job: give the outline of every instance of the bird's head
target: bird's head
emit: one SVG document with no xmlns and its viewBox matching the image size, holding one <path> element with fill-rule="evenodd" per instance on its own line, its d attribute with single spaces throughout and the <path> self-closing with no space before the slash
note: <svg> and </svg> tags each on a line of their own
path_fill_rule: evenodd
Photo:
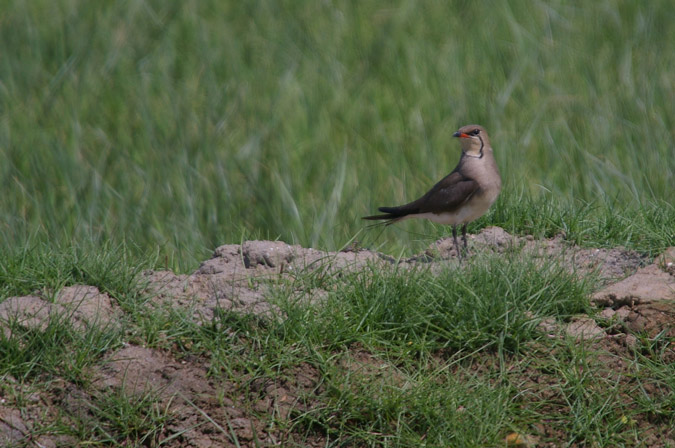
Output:
<svg viewBox="0 0 675 448">
<path fill-rule="evenodd" d="M 460 128 L 452 136 L 459 138 L 463 153 L 473 157 L 482 157 L 484 149 L 490 148 L 489 138 L 484 128 L 478 125 L 467 125 Z"/>
</svg>

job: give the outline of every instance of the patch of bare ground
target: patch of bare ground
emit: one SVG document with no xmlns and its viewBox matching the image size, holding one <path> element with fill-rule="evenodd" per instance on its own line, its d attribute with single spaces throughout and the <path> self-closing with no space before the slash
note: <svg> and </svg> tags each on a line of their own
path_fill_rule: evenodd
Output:
<svg viewBox="0 0 675 448">
<path fill-rule="evenodd" d="M 154 417 L 162 420 L 155 433 L 145 440 L 144 446 L 193 447 L 224 447 L 285 446 L 299 437 L 290 430 L 289 423 L 294 416 L 309 409 L 320 383 L 320 373 L 311 365 L 301 365 L 275 378 L 251 378 L 243 373 L 238 384 L 208 377 L 205 360 L 180 361 L 165 351 L 135 346 L 127 346 L 106 356 L 91 370 L 92 382 L 85 387 L 61 381 L 52 381 L 39 391 L 28 394 L 29 401 L 11 398 L 8 391 L 0 394 L 0 446 L 75 446 L 86 440 L 49 434 L 49 425 L 57 421 L 75 426 L 94 428 L 91 433 L 114 434 L 123 429 L 114 427 L 119 424 L 126 406 L 137 407 L 141 419 L 148 421 Z M 304 437 L 296 442 L 311 446 L 311 439 Z M 110 423 L 104 416 L 117 416 L 120 421 Z M 116 441 L 123 445 L 128 442 L 122 437 Z M 318 438 L 315 446 L 322 446 Z"/>
<path fill-rule="evenodd" d="M 47 295 L 43 294 L 20 297 L 11 297 L 0 303 L 0 320 L 5 338 L 10 336 L 10 323 L 43 330 L 47 327 L 52 319 L 67 319 L 76 329 L 83 329 L 89 326 L 101 326 L 114 325 L 121 315 L 120 309 L 108 295 L 100 292 L 95 286 L 77 285 L 63 288 L 51 301 Z"/>
<path fill-rule="evenodd" d="M 364 250 L 358 251 L 328 252 L 292 245 L 277 241 L 250 241 L 239 245 L 225 245 L 216 249 L 211 259 L 204 261 L 196 271 L 189 275 L 177 275 L 169 271 L 149 271 L 145 273 L 149 292 L 155 296 L 155 303 L 159 304 L 163 303 L 173 306 L 179 305 L 193 309 L 195 317 L 207 321 L 212 319 L 216 308 L 264 315 L 274 307 L 267 300 L 269 288 L 282 279 L 291 279 L 300 272 L 317 272 L 333 274 L 351 270 L 361 269 L 369 263 L 386 264 L 387 257 L 375 252 Z"/>
<path fill-rule="evenodd" d="M 164 446 L 177 447 L 284 446 L 298 437 L 290 429 L 289 423 L 294 416 L 309 409 L 320 385 L 320 375 L 316 368 L 310 365 L 301 365 L 274 377 L 254 377 L 242 372 L 236 383 L 208 377 L 205 360 L 177 361 L 167 352 L 140 347 L 130 346 L 106 357 L 96 369 L 94 387 L 98 393 L 113 393 L 132 398 L 150 393 L 156 396 L 169 417 L 165 428 L 157 438 Z"/>
<path fill-rule="evenodd" d="M 32 391 L 30 401 L 16 399 L 14 391 L 27 387 L 8 376 L 2 378 L 0 405 L 0 446 L 68 446 L 82 441 L 49 433 L 50 421 L 95 422 L 104 396 L 134 401 L 151 393 L 165 419 L 149 447 L 160 442 L 171 447 L 286 446 L 294 443 L 320 447 L 326 443 L 320 435 L 297 434 L 293 419 L 320 404 L 317 397 L 323 390 L 322 373 L 309 363 L 265 376 L 255 377 L 243 371 L 237 383 L 208 376 L 208 360 L 198 358 L 180 359 L 170 352 L 131 345 L 108 353 L 91 368 L 91 382 L 76 385 L 53 379 L 39 390 Z M 648 265 L 645 256 L 622 248 L 605 249 L 579 248 L 558 237 L 542 241 L 510 235 L 498 227 L 489 227 L 470 238 L 471 250 L 501 253 L 511 250 L 525 250 L 544 261 L 554 258 L 576 273 L 597 272 L 598 284 L 592 300 L 599 308 L 596 316 L 580 315 L 563 324 L 545 320 L 538 327 L 552 339 L 577 341 L 597 353 L 589 365 L 570 365 L 574 375 L 590 375 L 589 379 L 613 380 L 624 394 L 655 394 L 659 386 L 640 376 L 631 361 L 638 337 L 672 340 L 675 336 L 675 247 Z M 190 309 L 196 322 L 210 321 L 218 309 L 265 316 L 275 308 L 268 300 L 270 288 L 301 273 L 312 272 L 334 275 L 371 265 L 392 266 L 396 261 L 376 252 L 355 249 L 334 253 L 302 248 L 277 241 L 252 241 L 239 245 L 223 245 L 191 275 L 180 275 L 167 271 L 149 271 L 144 274 L 147 292 L 153 297 L 148 306 Z M 53 297 L 43 294 L 9 298 L 0 304 L 0 321 L 5 339 L 12 337 L 10 324 L 44 330 L 52 317 L 67 315 L 76 330 L 93 325 L 116 325 L 123 313 L 112 298 L 87 285 L 65 288 Z M 550 356 L 565 356 L 562 343 L 556 352 L 543 353 L 544 345 L 532 347 L 530 362 L 513 362 L 508 378 L 520 392 L 523 407 L 537 403 L 537 413 L 552 415 L 569 412 L 569 401 L 559 375 L 537 361 Z M 395 368 L 364 350 L 356 349 L 336 364 L 347 373 L 385 377 L 394 383 L 404 381 Z M 641 414 L 630 421 L 644 435 L 643 446 L 666 446 L 675 444 L 670 422 L 660 420 L 658 415 Z M 432 263 L 432 267 L 458 258 L 450 238 L 434 242 L 425 253 L 398 262 L 404 267 Z M 536 446 L 556 446 L 568 436 L 553 417 L 535 423 L 527 430 L 542 442 Z M 670 362 L 675 362 L 673 343 L 658 353 Z M 473 375 L 491 367 L 484 362 L 471 367 Z M 324 291 L 305 291 L 320 298 Z"/>
</svg>

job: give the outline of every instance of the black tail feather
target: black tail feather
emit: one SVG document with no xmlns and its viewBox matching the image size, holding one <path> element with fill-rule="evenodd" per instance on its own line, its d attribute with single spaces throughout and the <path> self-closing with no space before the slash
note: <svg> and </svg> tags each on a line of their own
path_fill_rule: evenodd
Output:
<svg viewBox="0 0 675 448">
<path fill-rule="evenodd" d="M 367 220 L 378 220 L 383 222 L 373 224 L 373 226 L 383 225 L 387 226 L 392 224 L 404 218 L 408 214 L 390 213 L 386 211 L 391 209 L 386 207 L 382 207 L 378 210 L 385 212 L 385 214 L 362 217 L 362 219 Z"/>
<path fill-rule="evenodd" d="M 389 214 L 384 214 L 380 215 L 375 215 L 362 217 L 361 219 L 368 220 L 386 220 L 395 219 L 396 217 L 395 215 Z"/>
<path fill-rule="evenodd" d="M 400 207 L 379 207 L 378 210 L 389 215 L 392 215 L 392 217 L 399 217 L 404 216 L 409 213 L 406 211 L 401 210 L 402 207 L 398 206 Z"/>
</svg>

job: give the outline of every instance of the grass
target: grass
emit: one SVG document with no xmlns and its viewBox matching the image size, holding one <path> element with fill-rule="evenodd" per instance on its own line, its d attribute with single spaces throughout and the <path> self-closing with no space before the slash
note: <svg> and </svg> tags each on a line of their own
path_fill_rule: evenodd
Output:
<svg viewBox="0 0 675 448">
<path fill-rule="evenodd" d="M 549 238 L 561 234 L 568 240 L 581 246 L 606 247 L 625 246 L 653 256 L 661 253 L 667 248 L 675 244 L 675 208 L 671 202 L 661 201 L 650 203 L 638 212 L 618 203 L 612 203 L 600 200 L 591 202 L 578 200 L 573 203 L 562 204 L 555 199 L 552 194 L 546 194 L 536 198 L 529 197 L 521 193 L 503 197 L 495 205 L 488 215 L 473 225 L 474 231 L 487 224 L 497 225 L 514 234 L 529 234 L 541 238 L 545 237 Z"/>
<path fill-rule="evenodd" d="M 166 423 L 169 419 L 168 405 L 162 406 L 156 393 L 148 392 L 138 395 L 132 395 L 120 394 L 115 391 L 97 397 L 91 407 L 93 418 L 84 420 L 80 424 L 85 433 L 80 435 L 82 440 L 92 439 L 102 444 L 110 444 L 114 446 L 136 445 L 141 446 L 156 446 L 160 435 L 163 431 Z"/>
<path fill-rule="evenodd" d="M 278 287 L 276 300 L 283 317 L 271 320 L 233 313 L 219 313 L 204 326 L 186 326 L 177 340 L 190 341 L 187 357 L 197 351 L 207 356 L 214 375 L 235 383 L 253 407 L 259 398 L 259 383 L 286 384 L 310 366 L 319 372 L 314 385 L 296 400 L 294 418 L 283 423 L 290 434 L 323 435 L 328 445 L 391 446 L 501 446 L 506 433 L 537 434 L 539 424 L 551 431 L 538 436 L 544 441 L 565 441 L 571 444 L 606 446 L 637 443 L 643 435 L 635 426 L 634 419 L 675 419 L 671 410 L 662 414 L 673 394 L 672 384 L 666 384 L 673 368 L 662 353 L 650 352 L 625 361 L 633 365 L 613 372 L 602 352 L 572 340 L 550 340 L 534 328 L 543 316 L 553 316 L 562 324 L 573 314 L 586 310 L 589 284 L 552 266 L 538 266 L 514 254 L 510 260 L 479 260 L 463 269 L 461 278 L 452 266 L 437 276 L 425 271 L 375 271 L 348 275 L 344 278 L 319 281 L 312 275 L 300 276 L 295 283 Z M 319 305 L 309 305 L 303 293 L 308 285 L 332 291 Z M 642 381 L 659 385 L 649 400 L 637 392 Z M 654 342 L 645 340 L 645 351 Z"/>
<path fill-rule="evenodd" d="M 557 266 L 537 266 L 533 260 L 521 260 L 516 254 L 500 259 L 475 259 L 467 270 L 450 269 L 437 276 L 426 270 L 383 273 L 376 268 L 355 274 L 344 284 L 327 286 L 328 291 L 336 290 L 327 296 L 323 314 L 294 303 L 281 305 L 287 317 L 288 332 L 302 331 L 295 337 L 300 341 L 311 341 L 312 345 L 334 349 L 347 347 L 356 341 L 368 341 L 366 346 L 401 346 L 407 351 L 421 349 L 491 349 L 517 351 L 521 342 L 530 340 L 537 324 L 542 317 L 551 315 L 568 316 L 584 311 L 587 305 L 586 298 L 590 286 L 574 280 L 573 276 Z"/>
<path fill-rule="evenodd" d="M 450 135 L 462 124 L 478 121 L 489 129 L 504 180 L 500 214 L 476 224 L 508 223 L 524 233 L 521 201 L 535 217 L 542 207 L 573 221 L 580 240 L 612 216 L 610 239 L 649 250 L 652 243 L 673 242 L 672 230 L 644 236 L 633 225 L 658 215 L 660 222 L 673 223 L 673 121 L 673 13 L 667 0 L 632 3 L 605 0 L 581 7 L 566 1 L 501 3 L 473 2 L 452 5 L 441 2 L 352 3 L 345 1 L 311 4 L 278 1 L 234 2 L 115 2 L 99 8 L 77 0 L 38 2 L 7 1 L 2 6 L 0 85 L 0 186 L 0 242 L 9 246 L 33 236 L 48 242 L 130 242 L 137 257 L 154 250 L 174 268 L 190 270 L 218 244 L 239 242 L 243 238 L 274 238 L 327 249 L 339 248 L 363 228 L 359 218 L 379 206 L 411 200 L 452 169 L 460 152 Z M 434 238 L 447 229 L 408 222 L 394 239 L 359 232 L 358 239 L 392 253 L 424 247 L 417 240 Z M 566 222 L 544 223 L 547 233 L 566 229 Z M 592 241 L 606 241 L 600 231 Z"/>
<path fill-rule="evenodd" d="M 326 446 L 502 446 L 507 434 L 519 434 L 549 443 L 604 446 L 637 445 L 649 434 L 643 423 L 647 420 L 659 437 L 666 437 L 675 417 L 672 411 L 675 372 L 669 359 L 672 341 L 663 334 L 653 339 L 639 334 L 633 354 L 614 355 L 568 338 L 550 339 L 536 327 L 542 319 L 552 317 L 561 326 L 574 314 L 591 311 L 587 299 L 595 278 L 569 274 L 553 260 L 538 264 L 515 248 L 499 257 L 479 253 L 461 266 L 450 263 L 434 274 L 426 268 L 373 269 L 330 276 L 317 270 L 269 283 L 276 314 L 260 317 L 217 308 L 209 321 L 199 321 L 189 308 L 151 306 L 139 280 L 127 289 L 107 283 L 125 305 L 120 327 L 77 329 L 66 316 L 52 319 L 43 331 L 18 322 L 9 322 L 10 335 L 0 337 L 1 376 L 8 386 L 0 389 L 4 405 L 17 407 L 30 416 L 34 409 L 33 395 L 56 397 L 46 419 L 32 431 L 34 437 L 55 435 L 94 444 L 150 446 L 179 442 L 185 432 L 213 421 L 231 440 L 244 445 L 220 413 L 234 404 L 262 423 L 253 437 L 262 444 L 265 427 L 280 431 L 287 446 L 303 446 L 318 439 Z M 92 382 L 91 369 L 100 364 L 102 356 L 127 343 L 151 347 L 174 358 L 177 365 L 208 366 L 209 382 L 217 385 L 220 404 L 209 407 L 208 397 L 194 396 L 188 407 L 199 412 L 200 418 L 183 429 L 184 407 L 180 393 L 170 398 L 151 391 L 138 395 L 122 395 L 115 389 L 97 389 Z M 68 272 L 98 272 L 115 265 L 118 278 L 137 278 L 136 267 L 117 258 L 71 259 L 72 254 L 41 253 L 56 266 L 70 265 Z M 260 401 L 276 395 L 266 389 L 270 383 L 294 400 L 260 407 Z M 27 262 L 14 269 L 25 278 L 35 275 Z M 308 301 L 318 289 L 328 292 L 320 303 Z M 41 272 L 42 277 L 59 276 L 63 268 Z M 98 274 L 77 281 L 96 283 Z"/>
<path fill-rule="evenodd" d="M 0 247 L 0 301 L 12 296 L 19 296 L 33 294 L 37 292 L 50 298 L 64 287 L 82 284 L 95 286 L 102 292 L 109 294 L 128 312 L 143 300 L 141 275 L 144 270 L 161 266 L 155 254 L 146 254 L 142 257 L 125 245 L 108 242 L 96 246 L 90 242 L 65 246 L 33 240 L 20 245 Z"/>
<path fill-rule="evenodd" d="M 381 380 L 373 381 L 364 373 L 345 374 L 344 370 L 335 368 L 328 373 L 331 390 L 328 394 L 327 407 L 317 412 L 312 418 L 323 422 L 329 435 L 346 443 L 369 446 L 479 446 L 485 444 L 498 444 L 504 429 L 509 427 L 512 414 L 515 410 L 509 387 L 494 387 L 486 383 L 483 377 L 464 378 L 460 381 L 451 373 L 441 373 L 425 372 L 428 376 L 408 380 L 408 387 L 403 389 L 399 386 Z"/>
<path fill-rule="evenodd" d="M 38 295 L 45 298 L 46 307 L 63 287 L 81 284 L 95 286 L 112 297 L 127 311 L 133 310 L 135 306 L 143 301 L 142 284 L 140 277 L 142 270 L 152 265 L 152 258 L 147 257 L 144 264 L 131 264 L 128 248 L 118 245 L 105 245 L 99 248 L 74 246 L 59 248 L 40 242 L 32 242 L 25 245 L 3 250 L 0 257 L 0 303 L 12 296 Z M 61 311 L 45 311 L 49 316 L 43 327 L 30 325 L 31 319 L 15 317 L 9 314 L 10 320 L 2 327 L 6 333 L 0 334 L 0 374 L 10 374 L 17 378 L 34 378 L 44 374 L 61 376 L 78 383 L 86 380 L 85 368 L 100 358 L 103 353 L 119 346 L 123 339 L 121 321 L 102 326 L 91 325 L 80 331 L 74 327 L 74 313 L 65 309 Z"/>
<path fill-rule="evenodd" d="M 100 328 L 93 326 L 83 331 L 74 329 L 68 315 L 52 316 L 45 328 L 33 328 L 18 320 L 10 319 L 8 323 L 3 325 L 3 334 L 0 334 L 0 375 L 9 375 L 22 380 L 34 380 L 42 375 L 55 376 L 77 383 L 85 381 L 86 376 L 85 369 L 99 359 L 103 354 L 120 346 L 121 334 L 120 328 Z"/>
<path fill-rule="evenodd" d="M 127 343 L 152 347 L 189 364 L 207 365 L 222 402 L 211 410 L 199 399 L 189 405 L 212 423 L 232 401 L 267 428 L 281 428 L 289 447 L 319 440 L 330 446 L 503 446 L 506 434 L 536 435 L 545 443 L 591 446 L 641 446 L 672 435 L 675 388 L 670 338 L 639 335 L 634 353 L 614 358 L 575 341 L 545 338 L 537 329 L 538 321 L 551 316 L 561 325 L 573 314 L 592 312 L 587 301 L 594 277 L 571 276 L 553 261 L 543 266 L 514 251 L 497 258 L 482 254 L 461 268 L 449 266 L 434 275 L 424 269 L 300 274 L 292 281 L 272 285 L 279 315 L 263 318 L 216 309 L 212 321 L 197 323 L 189 310 L 154 308 L 144 288 L 142 271 L 161 267 L 189 273 L 219 245 L 257 238 L 277 239 L 333 251 L 352 241 L 396 256 L 418 253 L 450 230 L 429 223 L 409 222 L 384 229 L 364 229 L 360 216 L 415 198 L 454 167 L 460 151 L 451 134 L 461 125 L 478 122 L 488 128 L 505 185 L 500 198 L 486 215 L 470 225 L 470 233 L 491 225 L 539 238 L 560 235 L 579 245 L 602 247 L 626 246 L 652 257 L 675 244 L 673 84 L 675 13 L 668 1 L 632 2 L 603 0 L 579 6 L 566 0 L 523 2 L 300 2 L 259 0 L 248 2 L 127 0 L 96 5 L 78 0 L 7 0 L 0 5 L 0 299 L 38 293 L 50 299 L 65 286 L 88 283 L 109 294 L 124 313 L 120 327 L 80 329 L 67 314 L 54 316 L 43 329 L 12 319 L 0 331 L 0 410 L 11 407 L 37 422 L 30 435 L 62 435 L 63 445 L 150 446 L 178 442 L 182 434 L 169 435 L 178 418 L 158 395 L 122 396 L 113 391 L 91 391 L 91 371 L 104 355 Z M 295 394 L 293 406 L 275 409 L 273 417 L 257 410 L 262 384 L 273 383 Z M 35 415 L 34 395 L 50 397 L 49 415 Z M 67 402 L 74 389 L 85 396 L 83 416 Z M 293 387 L 298 371 L 315 372 L 311 386 Z M 242 444 L 229 422 L 218 421 L 232 444 Z M 318 288 L 326 292 L 322 304 L 310 303 L 307 295 Z"/>
</svg>

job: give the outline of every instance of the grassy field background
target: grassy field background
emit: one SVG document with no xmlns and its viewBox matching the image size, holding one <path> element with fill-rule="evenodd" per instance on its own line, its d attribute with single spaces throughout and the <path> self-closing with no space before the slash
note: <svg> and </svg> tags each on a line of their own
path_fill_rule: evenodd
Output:
<svg viewBox="0 0 675 448">
<path fill-rule="evenodd" d="M 488 128 L 506 187 L 492 212 L 472 226 L 501 225 L 510 231 L 549 235 L 562 231 L 577 241 L 603 245 L 624 244 L 650 253 L 675 243 L 674 230 L 675 11 L 667 0 L 636 2 L 605 0 L 580 5 L 568 1 L 536 2 L 346 1 L 324 2 L 268 1 L 21 1 L 6 0 L 0 6 L 0 240 L 3 250 L 37 244 L 55 247 L 79 246 L 96 249 L 124 243 L 139 259 L 154 251 L 163 264 L 185 271 L 195 267 L 215 246 L 248 238 L 272 238 L 327 249 L 339 248 L 353 238 L 391 253 L 418 251 L 449 229 L 426 223 L 407 223 L 385 232 L 364 231 L 360 216 L 415 198 L 454 167 L 460 151 L 451 134 L 461 125 L 478 122 Z"/>
<path fill-rule="evenodd" d="M 41 435 L 62 441 L 61 446 L 185 446 L 182 433 L 198 426 L 235 446 L 259 446 L 258 439 L 240 444 L 227 416 L 234 410 L 267 431 L 295 437 L 296 446 L 504 446 L 507 435 L 534 435 L 546 446 L 661 446 L 674 440 L 675 372 L 672 332 L 633 330 L 590 304 L 589 297 L 606 279 L 562 260 L 567 244 L 545 264 L 515 244 L 498 254 L 478 248 L 464 263 L 387 268 L 374 264 L 353 272 L 314 266 L 315 270 L 245 269 L 247 288 L 274 306 L 272 316 L 230 311 L 236 283 L 211 292 L 224 304 L 188 303 L 171 296 L 162 308 L 143 271 L 163 267 L 190 273 L 220 245 L 254 238 L 277 239 L 333 251 L 353 241 L 393 255 L 417 253 L 451 230 L 425 222 L 408 222 L 385 229 L 366 229 L 359 217 L 417 197 L 455 166 L 461 151 L 451 135 L 462 125 L 478 122 L 489 130 L 505 188 L 490 212 L 469 227 L 471 232 L 496 224 L 513 233 L 549 237 L 560 233 L 576 244 L 603 247 L 626 246 L 642 253 L 616 251 L 633 270 L 675 243 L 675 9 L 670 1 L 513 1 L 160 1 L 4 0 L 0 2 L 0 306 L 16 295 L 18 306 L 42 301 L 53 310 L 64 285 L 95 285 L 115 306 L 114 325 L 77 326 L 72 314 L 51 313 L 46 320 L 13 318 L 0 320 L 0 411 L 31 424 L 22 435 L 26 443 L 41 443 Z M 92 372 L 110 366 L 110 359 L 129 347 L 168 361 L 152 372 L 204 372 L 203 385 L 191 408 L 172 408 L 158 396 L 126 396 L 121 387 L 98 390 Z M 285 418 L 274 403 L 259 408 L 267 384 L 285 384 L 301 403 Z M 567 336 L 564 327 L 580 314 L 598 324 L 605 337 L 595 345 Z M 311 389 L 293 388 L 300 371 L 311 375 Z M 186 409 L 202 424 L 183 426 Z M 214 315 L 201 320 L 199 305 Z"/>
</svg>

